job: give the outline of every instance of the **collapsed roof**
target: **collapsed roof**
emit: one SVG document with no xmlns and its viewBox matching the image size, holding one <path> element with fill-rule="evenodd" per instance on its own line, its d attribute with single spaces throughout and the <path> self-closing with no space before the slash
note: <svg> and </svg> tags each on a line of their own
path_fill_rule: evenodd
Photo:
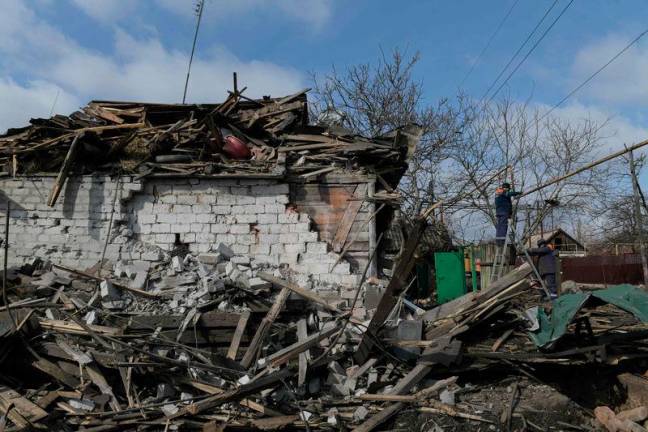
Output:
<svg viewBox="0 0 648 432">
<path fill-rule="evenodd" d="M 235 91 L 221 104 L 163 104 L 109 101 L 93 101 L 79 111 L 68 116 L 56 115 L 48 119 L 32 119 L 27 127 L 10 129 L 0 137 L 0 161 L 4 166 L 4 171 L 15 175 L 58 172 L 64 169 L 80 174 L 98 172 L 150 174 L 272 176 L 297 175 L 305 178 L 338 170 L 379 173 L 389 183 L 395 187 L 406 168 L 406 160 L 418 141 L 420 130 L 417 126 L 407 126 L 386 135 L 369 139 L 337 126 L 309 126 L 307 98 L 305 90 L 286 97 L 252 100 Z"/>
</svg>

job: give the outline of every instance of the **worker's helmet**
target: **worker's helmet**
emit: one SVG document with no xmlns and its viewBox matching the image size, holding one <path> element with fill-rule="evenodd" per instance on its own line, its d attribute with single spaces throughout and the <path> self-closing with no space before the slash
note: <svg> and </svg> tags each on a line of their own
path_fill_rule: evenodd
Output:
<svg viewBox="0 0 648 432">
<path fill-rule="evenodd" d="M 504 189 L 510 189 L 511 187 L 510 183 L 506 182 L 502 183 L 501 187 Z"/>
<path fill-rule="evenodd" d="M 545 239 L 541 239 L 537 241 L 537 246 L 540 247 L 547 244 L 547 241 Z"/>
</svg>

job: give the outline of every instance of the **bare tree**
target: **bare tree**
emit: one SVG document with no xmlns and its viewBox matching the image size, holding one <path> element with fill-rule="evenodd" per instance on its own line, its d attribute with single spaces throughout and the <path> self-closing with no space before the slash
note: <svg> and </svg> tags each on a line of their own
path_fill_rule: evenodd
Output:
<svg viewBox="0 0 648 432">
<path fill-rule="evenodd" d="M 456 144 L 464 120 L 462 114 L 445 98 L 432 106 L 424 104 L 422 83 L 414 79 L 413 71 L 419 59 L 419 54 L 409 55 L 397 49 L 388 55 L 382 52 L 376 64 L 369 63 L 352 66 L 342 72 L 333 67 L 332 72 L 322 78 L 313 74 L 314 92 L 314 115 L 329 111 L 341 113 L 342 125 L 362 135 L 376 136 L 411 123 L 418 124 L 422 129 L 421 141 L 411 161 L 401 187 L 409 212 L 413 215 L 436 199 L 434 172 L 438 170 L 446 148 Z"/>
<path fill-rule="evenodd" d="M 316 111 L 333 110 L 340 113 L 343 125 L 363 135 L 375 136 L 409 123 L 422 125 L 423 135 L 420 144 L 410 161 L 409 168 L 399 187 L 406 202 L 403 207 L 406 213 L 416 214 L 433 202 L 458 196 L 466 190 L 477 187 L 487 177 L 507 166 L 511 169 L 505 179 L 510 181 L 519 189 L 543 183 L 550 179 L 567 173 L 587 162 L 595 156 L 601 137 L 599 132 L 602 126 L 588 119 L 575 123 L 566 122 L 555 117 L 546 117 L 539 108 L 533 108 L 529 102 L 517 102 L 508 98 L 486 105 L 462 95 L 428 106 L 424 101 L 423 84 L 413 78 L 413 72 L 419 59 L 418 54 L 410 56 L 397 50 L 388 56 L 383 53 L 376 64 L 362 64 L 340 71 L 335 68 L 322 79 L 314 75 Z M 606 168 L 597 168 L 541 190 L 526 198 L 519 208 L 518 234 L 529 235 L 549 214 L 559 223 L 591 210 L 591 204 L 603 194 L 608 172 Z M 495 183 L 480 188 L 470 197 L 444 210 L 445 221 L 453 228 L 456 236 L 465 240 L 492 239 L 495 218 L 493 202 Z"/>
</svg>

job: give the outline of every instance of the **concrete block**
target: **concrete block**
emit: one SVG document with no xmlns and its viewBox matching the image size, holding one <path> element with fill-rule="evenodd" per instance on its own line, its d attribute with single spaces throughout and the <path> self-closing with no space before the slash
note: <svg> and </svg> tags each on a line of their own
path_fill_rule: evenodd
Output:
<svg viewBox="0 0 648 432">
<path fill-rule="evenodd" d="M 212 205 L 212 212 L 217 215 L 227 215 L 232 214 L 232 207 L 229 205 Z"/>
<path fill-rule="evenodd" d="M 114 300 L 118 300 L 121 298 L 121 294 L 120 290 L 115 287 L 109 280 L 105 280 L 100 283 L 100 295 L 102 299 L 107 301 Z"/>
<path fill-rule="evenodd" d="M 381 298 L 382 298 L 383 292 L 382 288 L 375 285 L 369 284 L 364 287 L 364 307 L 369 310 L 377 308 Z"/>
<path fill-rule="evenodd" d="M 285 210 L 285 206 L 280 204 L 269 204 L 260 207 L 264 207 L 264 210 L 261 212 L 269 213 L 282 214 Z"/>
<path fill-rule="evenodd" d="M 299 221 L 299 213 L 290 211 L 291 212 L 282 212 L 282 213 L 278 215 L 278 223 L 285 224 L 289 224 L 298 223 Z"/>
<path fill-rule="evenodd" d="M 279 237 L 279 242 L 281 243 L 288 244 L 293 243 L 291 244 L 298 243 L 299 239 L 298 234 L 296 233 L 286 233 L 284 234 L 280 234 Z"/>
<path fill-rule="evenodd" d="M 231 259 L 235 254 L 235 253 L 232 248 L 223 243 L 219 243 L 217 247 L 216 248 L 216 252 L 220 253 L 223 258 L 227 259 Z"/>
<path fill-rule="evenodd" d="M 213 233 L 219 234 L 223 234 L 229 232 L 229 225 L 223 224 L 212 224 L 209 230 Z"/>
<path fill-rule="evenodd" d="M 233 234 L 243 234 L 248 233 L 250 232 L 250 228 L 249 224 L 235 224 L 229 226 L 229 232 Z"/>
<path fill-rule="evenodd" d="M 206 264 L 215 265 L 222 261 L 224 259 L 223 258 L 222 254 L 218 253 L 202 253 L 204 254 L 199 254 L 197 258 L 199 262 Z"/>
<path fill-rule="evenodd" d="M 141 290 L 145 288 L 148 277 L 148 272 L 146 271 L 138 271 L 135 276 L 135 277 L 130 283 L 130 287 L 134 289 L 138 289 Z"/>
<path fill-rule="evenodd" d="M 306 246 L 306 252 L 310 254 L 326 254 L 328 251 L 328 244 L 325 242 L 315 242 L 313 243 L 307 243 Z M 312 233 L 316 235 L 317 237 L 317 233 Z"/>
<path fill-rule="evenodd" d="M 277 224 L 278 220 L 277 214 L 271 213 L 264 213 L 258 215 L 258 223 L 261 224 Z"/>
<path fill-rule="evenodd" d="M 272 284 L 260 278 L 252 278 L 248 280 L 248 287 L 255 290 L 259 289 L 263 290 L 272 288 Z"/>
<path fill-rule="evenodd" d="M 171 263 L 172 269 L 176 272 L 182 272 L 184 267 L 181 258 L 178 256 L 174 256 L 172 259 Z"/>
</svg>

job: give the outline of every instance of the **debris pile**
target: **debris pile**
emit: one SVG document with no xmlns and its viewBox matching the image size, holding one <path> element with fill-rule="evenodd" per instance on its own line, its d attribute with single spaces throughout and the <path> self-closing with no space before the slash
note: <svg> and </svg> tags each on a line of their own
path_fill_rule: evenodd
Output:
<svg viewBox="0 0 648 432">
<path fill-rule="evenodd" d="M 234 92 L 221 104 L 185 105 L 98 101 L 91 102 L 81 110 L 68 116 L 56 115 L 49 119 L 32 119 L 30 126 L 8 130 L 0 139 L 0 164 L 5 172 L 13 175 L 43 172 L 84 173 L 101 171 L 108 172 L 135 173 L 142 176 L 154 173 L 192 175 L 253 175 L 282 176 L 287 174 L 308 177 L 338 170 L 378 169 L 383 166 L 405 170 L 405 158 L 420 133 L 417 127 L 407 127 L 384 136 L 368 139 L 336 126 L 309 126 L 306 90 L 293 95 L 278 99 L 267 98 L 255 100 L 244 97 L 241 92 Z"/>
<path fill-rule="evenodd" d="M 590 430 L 597 421 L 618 428 L 639 417 L 594 406 L 603 400 L 588 394 L 569 399 L 547 373 L 547 367 L 564 377 L 582 368 L 618 368 L 629 359 L 647 357 L 646 295 L 633 287 L 565 294 L 549 309 L 529 282 L 531 267 L 526 263 L 493 284 L 487 291 L 472 293 L 426 311 L 403 298 L 375 335 L 366 331 L 379 316 L 385 282 L 371 279 L 347 298 L 332 299 L 289 282 L 289 269 L 251 268 L 246 257 L 236 255 L 221 243 L 210 252 L 198 255 L 167 254 L 151 269 L 139 268 L 127 262 L 115 262 L 110 268 L 74 269 L 36 260 L 9 274 L 8 304 L 0 314 L 2 381 L 0 402 L 9 430 L 48 427 L 54 430 L 274 430 L 279 428 L 369 431 L 387 424 L 392 416 L 409 431 L 429 421 L 446 431 L 538 423 L 543 428 L 558 421 Z M 564 399 L 553 407 L 555 418 L 527 406 L 545 391 L 545 403 L 557 394 Z M 355 308 L 366 308 L 370 317 L 366 322 L 353 315 Z M 360 349 L 365 337 L 372 337 L 371 348 L 365 352 Z M 551 344 L 537 339 L 551 333 Z M 412 420 L 407 413 L 424 413 Z M 505 395 L 499 406 L 495 395 Z"/>
</svg>

